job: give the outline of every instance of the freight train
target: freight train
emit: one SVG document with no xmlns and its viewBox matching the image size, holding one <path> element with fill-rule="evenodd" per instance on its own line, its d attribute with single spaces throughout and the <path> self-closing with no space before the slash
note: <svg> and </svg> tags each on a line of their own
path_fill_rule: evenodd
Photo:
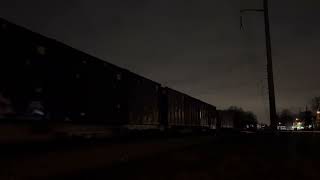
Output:
<svg viewBox="0 0 320 180">
<path fill-rule="evenodd" d="M 176 130 L 192 131 L 197 130 L 217 130 L 217 112 L 216 107 L 192 97 L 172 89 L 122 68 L 116 66 L 77 50 L 55 40 L 48 38 L 2 19 L 0 19 L 0 102 L 0 136 L 3 140 L 31 138 L 44 139 L 53 136 L 83 136 L 87 137 L 98 136 L 109 136 L 130 131 L 153 130 L 161 131 Z"/>
</svg>

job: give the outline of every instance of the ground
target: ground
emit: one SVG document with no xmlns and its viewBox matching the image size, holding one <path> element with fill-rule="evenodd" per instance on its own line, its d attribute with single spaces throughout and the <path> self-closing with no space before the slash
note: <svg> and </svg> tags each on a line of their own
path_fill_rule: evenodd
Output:
<svg viewBox="0 0 320 180">
<path fill-rule="evenodd" d="M 282 179 L 320 179 L 320 160 L 320 136 L 309 133 L 283 133 L 274 135 L 268 134 L 244 134 L 239 134 L 216 136 L 192 136 L 148 139 L 113 142 L 87 142 L 53 143 L 45 145 L 33 145 L 38 148 L 30 147 L 23 150 L 24 145 L 4 148 L 1 158 L 2 179 L 109 179 L 198 179 Z M 8 151 L 13 147 L 17 149 Z"/>
</svg>

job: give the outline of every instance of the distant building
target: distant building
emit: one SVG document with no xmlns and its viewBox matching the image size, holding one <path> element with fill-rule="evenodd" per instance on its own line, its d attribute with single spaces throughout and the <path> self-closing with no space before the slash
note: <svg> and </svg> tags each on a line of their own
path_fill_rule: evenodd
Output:
<svg viewBox="0 0 320 180">
<path fill-rule="evenodd" d="M 279 122 L 277 126 L 277 129 L 280 130 L 291 130 L 292 126 L 292 123 L 291 126 L 287 124 L 282 124 L 284 123 Z"/>
<path fill-rule="evenodd" d="M 320 108 L 319 108 L 316 113 L 315 124 L 317 129 L 320 129 Z"/>
</svg>

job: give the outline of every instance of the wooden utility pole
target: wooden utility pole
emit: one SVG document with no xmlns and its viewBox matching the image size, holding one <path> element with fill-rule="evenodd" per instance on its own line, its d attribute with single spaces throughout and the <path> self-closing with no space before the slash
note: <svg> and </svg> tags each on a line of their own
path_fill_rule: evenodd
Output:
<svg viewBox="0 0 320 180">
<path fill-rule="evenodd" d="M 263 12 L 264 14 L 265 33 L 266 43 L 267 64 L 267 68 L 268 86 L 269 97 L 270 117 L 270 125 L 273 130 L 277 130 L 277 117 L 276 108 L 275 95 L 274 84 L 273 69 L 272 50 L 271 42 L 270 27 L 269 15 L 268 0 L 264 0 L 263 4 L 264 8 L 262 9 L 244 9 L 240 11 L 241 13 L 246 12 Z"/>
</svg>

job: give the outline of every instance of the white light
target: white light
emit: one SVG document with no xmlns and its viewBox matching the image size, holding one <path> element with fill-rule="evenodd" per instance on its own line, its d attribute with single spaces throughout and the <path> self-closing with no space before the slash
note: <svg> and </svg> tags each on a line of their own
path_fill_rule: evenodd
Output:
<svg viewBox="0 0 320 180">
<path fill-rule="evenodd" d="M 317 114 L 320 114 L 320 111 L 317 111 Z"/>
<path fill-rule="evenodd" d="M 300 119 L 296 118 L 296 122 L 297 121 Z"/>
</svg>

